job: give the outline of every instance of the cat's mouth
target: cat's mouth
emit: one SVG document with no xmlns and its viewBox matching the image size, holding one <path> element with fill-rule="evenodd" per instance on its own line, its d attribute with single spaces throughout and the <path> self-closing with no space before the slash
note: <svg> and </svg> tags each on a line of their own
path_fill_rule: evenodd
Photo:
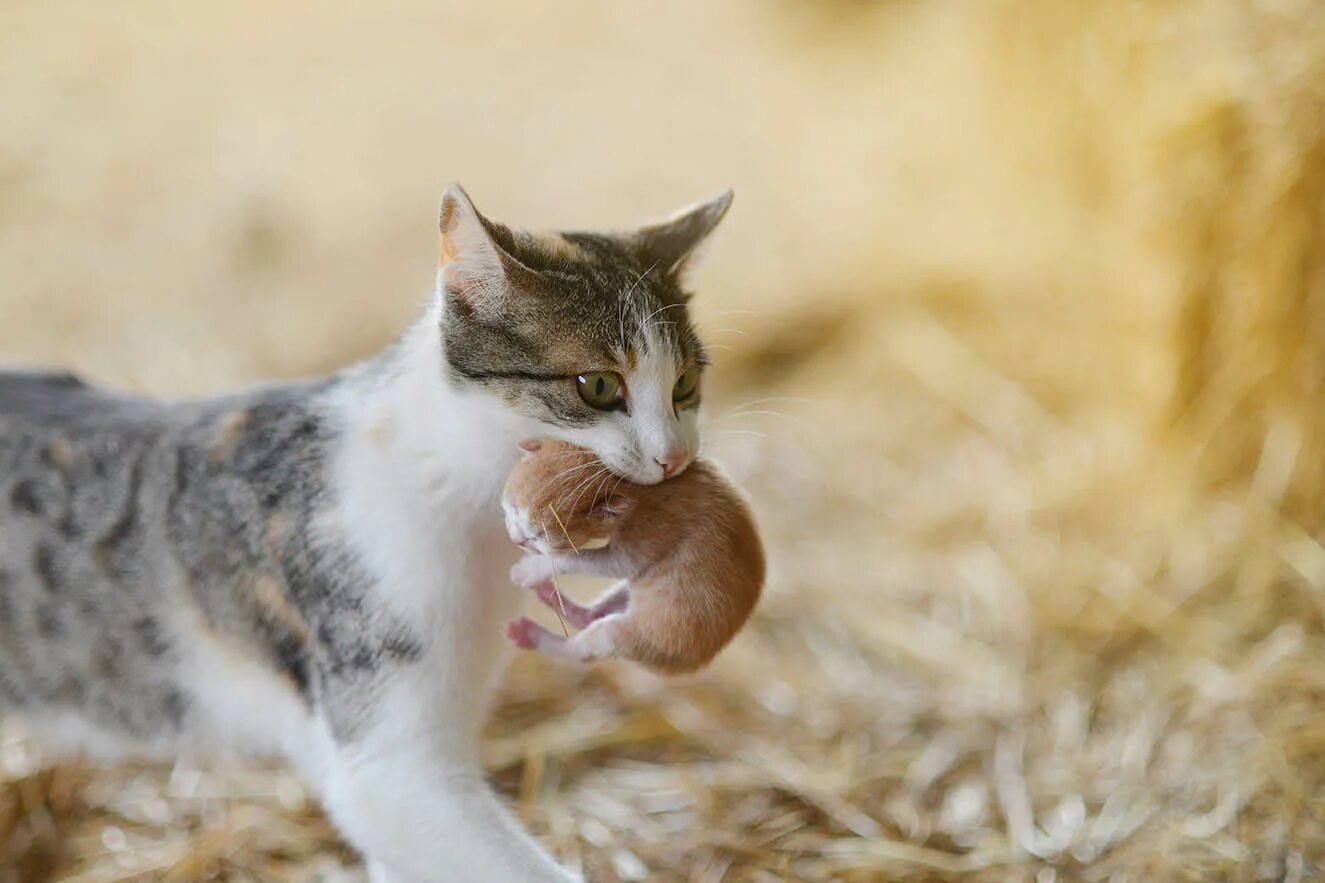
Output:
<svg viewBox="0 0 1325 883">
<path fill-rule="evenodd" d="M 667 476 L 662 467 L 655 463 L 650 464 L 634 458 L 625 461 L 612 457 L 606 456 L 600 453 L 599 458 L 614 476 L 638 485 L 655 485 L 661 483 Z"/>
</svg>

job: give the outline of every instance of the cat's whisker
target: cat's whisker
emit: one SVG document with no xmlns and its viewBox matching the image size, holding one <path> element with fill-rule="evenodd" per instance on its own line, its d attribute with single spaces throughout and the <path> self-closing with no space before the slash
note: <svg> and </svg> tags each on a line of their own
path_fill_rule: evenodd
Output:
<svg viewBox="0 0 1325 883">
<path fill-rule="evenodd" d="M 775 396 L 769 396 L 748 400 L 740 403 L 734 406 L 740 408 L 773 402 L 778 402 L 782 401 L 803 403 L 820 404 L 824 404 L 826 400 L 818 398 L 794 395 L 777 395 Z"/>
<path fill-rule="evenodd" d="M 604 467 L 598 460 L 584 465 L 592 470 L 589 475 L 580 477 L 576 484 L 562 495 L 562 499 L 568 494 L 576 491 L 587 482 L 593 481 Z"/>
<path fill-rule="evenodd" d="M 554 483 L 563 481 L 568 477 L 582 470 L 592 468 L 599 465 L 597 461 L 570 467 L 553 477 L 549 480 Z"/>
<path fill-rule="evenodd" d="M 592 473 L 585 479 L 580 482 L 566 494 L 559 497 L 558 502 L 562 503 L 569 494 L 578 492 L 568 508 L 573 511 L 586 489 L 604 473 L 610 474 L 610 470 L 600 464 L 594 463 L 601 468 Z"/>
<path fill-rule="evenodd" d="M 601 489 L 602 485 L 611 477 L 612 473 L 608 469 L 604 468 L 601 473 L 596 474 L 591 481 L 589 485 L 584 487 L 576 497 L 571 507 L 572 511 L 578 506 L 580 500 L 587 491 L 589 486 L 592 486 Z M 592 501 L 597 503 L 597 493 Z M 596 485 L 592 483 L 594 479 L 598 479 Z"/>
<path fill-rule="evenodd" d="M 587 478 L 576 485 L 575 494 L 568 506 L 569 510 L 573 512 L 578 505 L 580 500 L 587 491 L 601 480 L 605 470 L 600 468 L 592 472 Z"/>
<path fill-rule="evenodd" d="M 771 440 L 772 437 L 766 433 L 751 430 L 729 429 L 715 429 L 709 430 L 709 434 L 732 435 L 744 435 L 753 436 L 768 440 Z"/>
<path fill-rule="evenodd" d="M 558 504 L 564 504 L 569 496 L 577 491 L 588 482 L 592 482 L 597 475 L 598 469 L 596 468 L 586 476 L 580 477 L 574 485 L 568 489 L 560 492 L 557 499 Z M 593 467 L 598 467 L 601 465 L 595 462 L 587 465 Z"/>
<path fill-rule="evenodd" d="M 643 323 L 647 323 L 660 313 L 670 309 L 684 307 L 685 303 L 673 303 L 671 304 L 666 304 L 643 318 Z"/>
<path fill-rule="evenodd" d="M 626 480 L 624 476 L 617 476 L 617 480 L 614 484 L 611 491 L 608 495 L 607 499 L 611 499 L 616 493 L 622 483 Z"/>
<path fill-rule="evenodd" d="M 810 425 L 806 420 L 780 412 L 760 409 L 729 412 L 716 418 L 707 419 L 704 425 L 713 425 L 740 418 L 764 416 L 779 418 L 803 426 L 809 427 Z"/>
<path fill-rule="evenodd" d="M 638 288 L 643 281 L 658 265 L 658 261 L 656 261 L 639 275 L 635 281 L 623 296 L 623 300 L 628 299 Z"/>
<path fill-rule="evenodd" d="M 594 495 L 589 506 L 592 507 L 598 504 L 603 489 L 613 476 L 610 472 L 596 485 Z"/>
</svg>

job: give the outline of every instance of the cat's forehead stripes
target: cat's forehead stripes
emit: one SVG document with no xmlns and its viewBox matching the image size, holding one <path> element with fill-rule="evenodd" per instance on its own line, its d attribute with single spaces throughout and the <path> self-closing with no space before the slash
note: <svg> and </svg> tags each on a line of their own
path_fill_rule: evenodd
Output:
<svg viewBox="0 0 1325 883">
<path fill-rule="evenodd" d="M 577 245 L 559 233 L 553 232 L 536 232 L 527 234 L 532 247 L 539 250 L 552 259 L 572 262 L 585 260 L 585 254 Z"/>
<path fill-rule="evenodd" d="M 586 370 L 625 367 L 642 350 L 656 351 L 666 348 L 684 351 L 695 337 L 678 284 L 639 262 L 622 244 L 607 237 L 580 233 L 564 234 L 518 235 L 507 232 L 502 243 L 515 259 L 538 275 L 525 290 L 512 292 L 498 317 L 475 322 L 458 311 L 450 317 L 454 333 L 448 335 L 448 353 L 470 379 L 503 373 L 508 376 L 567 375 Z"/>
<path fill-rule="evenodd" d="M 689 253 L 710 230 L 727 205 L 725 198 L 671 222 L 618 233 L 579 232 L 533 233 L 514 231 L 469 209 L 470 227 L 458 231 L 454 223 L 442 235 L 468 236 L 471 275 L 483 275 L 484 282 L 453 283 L 445 276 L 441 322 L 447 368 L 454 382 L 481 387 L 520 414 L 570 431 L 609 427 L 619 448 L 636 452 L 650 470 L 658 456 L 688 446 L 672 399 L 676 381 L 684 370 L 706 364 L 703 347 L 691 322 L 681 270 Z M 575 378 L 583 373 L 617 371 L 625 380 L 625 407 L 597 408 L 582 399 Z"/>
</svg>

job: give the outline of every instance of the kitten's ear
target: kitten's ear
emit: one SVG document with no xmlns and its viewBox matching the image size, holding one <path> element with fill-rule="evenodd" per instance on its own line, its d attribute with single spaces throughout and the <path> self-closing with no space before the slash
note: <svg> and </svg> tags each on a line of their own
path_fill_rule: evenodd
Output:
<svg viewBox="0 0 1325 883">
<path fill-rule="evenodd" d="M 454 182 L 446 188 L 442 196 L 439 216 L 441 281 L 447 293 L 476 310 L 490 309 L 497 306 L 507 290 L 507 277 L 503 252 L 493 238 L 487 222 L 475 207 L 462 187 Z"/>
<path fill-rule="evenodd" d="M 674 274 L 681 271 L 726 214 L 735 193 L 729 189 L 713 199 L 685 207 L 661 222 L 643 227 L 634 232 L 635 244 L 643 261 L 664 274 Z"/>
<path fill-rule="evenodd" d="M 631 502 L 627 496 L 620 494 L 614 494 L 603 500 L 596 501 L 590 506 L 589 514 L 594 517 L 605 518 L 618 517 L 625 514 L 629 510 Z"/>
<path fill-rule="evenodd" d="M 531 454 L 538 452 L 543 446 L 543 440 L 540 438 L 529 438 L 519 442 L 519 446 L 522 451 Z"/>
</svg>

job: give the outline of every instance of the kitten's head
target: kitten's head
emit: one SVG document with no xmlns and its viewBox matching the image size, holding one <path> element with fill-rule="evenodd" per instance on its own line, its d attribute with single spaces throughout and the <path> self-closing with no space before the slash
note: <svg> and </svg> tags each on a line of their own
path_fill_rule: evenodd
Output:
<svg viewBox="0 0 1325 883">
<path fill-rule="evenodd" d="M 449 374 L 454 383 L 499 398 L 507 407 L 541 424 L 540 432 L 589 448 L 616 473 L 641 484 L 654 484 L 683 470 L 698 452 L 697 416 L 706 353 L 690 321 L 682 276 L 689 258 L 722 218 L 732 200 L 730 191 L 711 201 L 684 209 L 665 221 L 625 232 L 536 234 L 513 231 L 482 216 L 457 184 L 444 192 L 440 219 L 442 249 L 439 285 L 444 303 L 441 328 Z"/>
<path fill-rule="evenodd" d="M 525 453 L 508 478 L 501 501 L 508 533 L 512 541 L 526 550 L 548 554 L 575 552 L 597 541 L 610 539 L 635 502 L 637 487 L 612 476 L 594 453 L 583 448 L 556 440 L 530 439 L 520 443 Z"/>
</svg>

